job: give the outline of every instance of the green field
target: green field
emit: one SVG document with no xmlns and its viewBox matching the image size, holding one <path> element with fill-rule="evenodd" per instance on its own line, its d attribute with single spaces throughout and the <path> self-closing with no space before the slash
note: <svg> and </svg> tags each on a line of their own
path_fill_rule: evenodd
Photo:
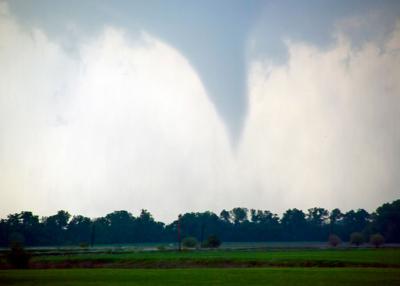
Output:
<svg viewBox="0 0 400 286">
<path fill-rule="evenodd" d="M 62 255 L 54 255 L 34 256 L 32 260 L 32 264 L 46 268 L 50 266 L 79 267 L 93 267 L 97 266 L 118 267 L 134 267 L 155 268 L 166 267 L 170 268 L 185 267 L 226 267 L 281 266 L 302 267 L 307 266 L 340 267 L 400 267 L 400 249 L 333 249 L 319 250 L 313 249 L 311 250 L 259 250 L 241 251 L 237 250 L 231 251 L 224 250 L 206 251 L 159 251 L 118 253 L 114 254 L 110 253 L 97 253 Z"/>
<path fill-rule="evenodd" d="M 298 250 L 242 250 L 174 251 L 147 251 L 116 253 L 97 253 L 75 254 L 56 253 L 52 255 L 33 255 L 31 262 L 31 268 L 74 268 L 67 269 L 0 270 L 0 285 L 230 285 L 345 285 L 400 285 L 400 249 L 296 249 Z M 95 269 L 91 267 L 102 267 Z"/>
<path fill-rule="evenodd" d="M 149 269 L 92 269 L 48 270 L 0 270 L 0 285 L 72 285 L 76 286 L 83 285 L 197 285 L 227 285 L 231 286 L 238 285 L 242 286 L 247 285 L 365 285 L 400 285 L 400 272 L 396 269 L 347 268 L 239 268 L 241 269 L 231 268 L 227 269 L 163 269 L 159 270 Z"/>
</svg>

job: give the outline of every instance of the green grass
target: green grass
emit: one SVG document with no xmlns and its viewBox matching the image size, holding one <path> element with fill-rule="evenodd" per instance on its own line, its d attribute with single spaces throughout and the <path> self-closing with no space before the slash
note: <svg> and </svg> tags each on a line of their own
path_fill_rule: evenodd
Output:
<svg viewBox="0 0 400 286">
<path fill-rule="evenodd" d="M 159 270 L 151 269 L 81 269 L 59 270 L 0 270 L 0 285 L 72 285 L 76 286 L 83 285 L 178 285 L 226 285 L 233 286 L 238 285 L 242 286 L 247 285 L 359 285 L 365 286 L 370 285 L 400 285 L 400 273 L 398 269 L 343 268 L 275 268 L 207 269 L 164 269 Z"/>
<path fill-rule="evenodd" d="M 327 266 L 363 266 L 386 267 L 400 267 L 400 249 L 348 249 L 314 250 L 301 250 L 253 251 L 228 251 L 224 250 L 208 251 L 186 251 L 180 252 L 172 251 L 158 252 L 136 252 L 112 254 L 84 254 L 39 256 L 33 257 L 32 263 L 62 263 L 66 262 L 73 263 L 85 262 L 104 263 L 110 264 L 115 263 L 148 267 L 159 267 L 164 266 L 168 267 L 203 266 L 220 266 L 224 264 L 235 266 Z"/>
</svg>

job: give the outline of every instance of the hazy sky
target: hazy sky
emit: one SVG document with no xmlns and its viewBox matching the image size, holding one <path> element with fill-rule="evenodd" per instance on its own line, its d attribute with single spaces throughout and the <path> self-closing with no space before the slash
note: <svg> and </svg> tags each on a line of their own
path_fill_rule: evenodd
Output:
<svg viewBox="0 0 400 286">
<path fill-rule="evenodd" d="M 279 213 L 288 208 L 332 207 L 374 209 L 382 203 L 400 198 L 400 175 L 400 1 L 58 1 L 16 1 L 0 2 L 0 160 L 0 216 L 23 210 L 31 210 L 42 215 L 49 215 L 60 209 L 91 216 L 99 216 L 114 210 L 125 209 L 137 214 L 144 207 L 159 219 L 170 222 L 179 212 L 228 209 L 238 206 L 266 209 Z"/>
</svg>

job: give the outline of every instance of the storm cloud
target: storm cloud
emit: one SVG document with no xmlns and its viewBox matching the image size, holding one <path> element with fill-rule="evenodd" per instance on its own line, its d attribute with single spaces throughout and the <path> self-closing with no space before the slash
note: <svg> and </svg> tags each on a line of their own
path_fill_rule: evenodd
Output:
<svg viewBox="0 0 400 286">
<path fill-rule="evenodd" d="M 400 137 L 398 125 L 400 117 L 400 24 L 381 43 L 370 41 L 355 47 L 342 30 L 336 30 L 334 44 L 324 50 L 305 42 L 287 41 L 288 61 L 281 65 L 272 64 L 268 59 L 250 61 L 248 77 L 248 111 L 239 145 L 231 144 L 225 124 L 220 118 L 197 73 L 179 51 L 146 32 L 132 39 L 119 27 L 107 26 L 99 33 L 80 42 L 77 54 L 70 54 L 38 28 L 24 28 L 8 10 L 3 2 L 0 8 L 0 194 L 1 215 L 28 209 L 46 215 L 62 209 L 91 216 L 98 216 L 117 209 L 126 209 L 136 213 L 142 208 L 147 208 L 159 219 L 168 221 L 185 211 L 218 210 L 239 206 L 268 209 L 279 212 L 292 207 L 306 208 L 314 206 L 350 208 L 365 207 L 372 209 L 381 203 L 397 198 L 400 179 L 396 172 L 400 166 Z"/>
</svg>

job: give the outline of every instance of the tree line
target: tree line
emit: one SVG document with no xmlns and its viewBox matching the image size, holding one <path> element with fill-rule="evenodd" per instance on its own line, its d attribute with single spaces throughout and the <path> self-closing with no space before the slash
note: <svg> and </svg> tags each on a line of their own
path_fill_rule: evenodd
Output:
<svg viewBox="0 0 400 286">
<path fill-rule="evenodd" d="M 154 242 L 177 242 L 178 226 L 182 237 L 195 237 L 200 243 L 211 235 L 216 235 L 222 242 L 267 241 L 326 241 L 329 236 L 334 234 L 344 241 L 348 241 L 352 233 L 359 232 L 367 239 L 371 235 L 377 233 L 382 234 L 388 243 L 400 243 L 400 199 L 378 207 L 374 213 L 368 213 L 365 209 L 351 210 L 344 213 L 337 208 L 330 211 L 323 208 L 310 208 L 305 212 L 295 208 L 287 210 L 281 217 L 269 211 L 243 208 L 238 207 L 231 210 L 222 210 L 219 215 L 209 211 L 193 213 L 185 213 L 169 225 L 155 220 L 149 211 L 144 210 L 136 217 L 129 212 L 123 210 L 110 213 L 103 217 L 93 219 L 79 215 L 72 216 L 67 212 L 62 210 L 51 216 L 41 218 L 28 211 L 8 215 L 5 219 L 0 219 L 0 246 L 7 246 L 14 241 L 18 241 L 27 246 L 95 245 L 100 244 L 116 244 Z"/>
</svg>

